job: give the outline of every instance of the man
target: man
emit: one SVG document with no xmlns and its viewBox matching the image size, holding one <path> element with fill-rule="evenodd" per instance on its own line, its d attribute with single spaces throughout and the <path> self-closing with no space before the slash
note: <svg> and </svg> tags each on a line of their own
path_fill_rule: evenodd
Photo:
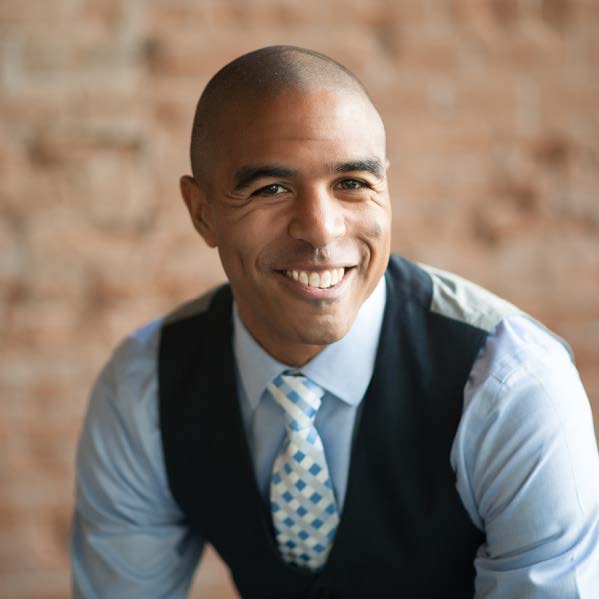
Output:
<svg viewBox="0 0 599 599">
<path fill-rule="evenodd" d="M 455 276 L 390 256 L 390 217 L 384 125 L 361 83 L 345 68 L 321 54 L 293 47 L 269 47 L 240 57 L 215 74 L 198 102 L 191 142 L 192 175 L 181 178 L 181 191 L 194 225 L 209 246 L 217 248 L 229 283 L 134 333 L 116 351 L 95 386 L 79 448 L 77 498 L 72 547 L 75 596 L 88 597 L 184 597 L 205 541 L 212 543 L 228 565 L 242 597 L 549 597 L 595 597 L 599 586 L 599 466 L 588 401 L 564 343 L 508 303 Z"/>
</svg>

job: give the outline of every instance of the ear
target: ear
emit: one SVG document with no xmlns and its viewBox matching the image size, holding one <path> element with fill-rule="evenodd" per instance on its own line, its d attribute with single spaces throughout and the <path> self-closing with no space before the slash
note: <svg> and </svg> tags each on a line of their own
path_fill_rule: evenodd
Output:
<svg viewBox="0 0 599 599">
<path fill-rule="evenodd" d="M 205 191 L 192 176 L 186 175 L 181 177 L 180 182 L 180 189 L 182 197 L 188 209 L 194 227 L 203 238 L 209 247 L 213 248 L 217 246 L 217 237 L 215 231 L 213 215 L 213 208 L 208 199 Z"/>
</svg>

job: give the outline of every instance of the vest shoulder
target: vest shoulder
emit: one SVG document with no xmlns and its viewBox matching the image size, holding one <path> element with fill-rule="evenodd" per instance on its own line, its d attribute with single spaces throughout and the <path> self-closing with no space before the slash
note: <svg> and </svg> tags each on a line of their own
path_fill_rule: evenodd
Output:
<svg viewBox="0 0 599 599">
<path fill-rule="evenodd" d="M 416 291 L 415 296 L 420 298 L 420 304 L 425 296 L 428 310 L 432 313 L 479 329 L 488 334 L 494 333 L 500 324 L 513 317 L 520 317 L 547 339 L 547 335 L 557 341 L 565 348 L 573 361 L 573 352 L 567 342 L 540 322 L 516 306 L 478 285 L 456 274 L 424 264 L 411 263 L 405 259 L 394 256 L 393 263 L 399 277 L 406 276 L 409 281 L 405 284 Z M 418 291 L 428 288 L 428 294 Z"/>
<path fill-rule="evenodd" d="M 492 331 L 504 318 L 524 313 L 516 306 L 474 283 L 455 274 L 423 264 L 417 264 L 432 280 L 432 294 L 430 308 L 431 312 L 470 325 L 488 332 Z"/>
<path fill-rule="evenodd" d="M 140 356 L 145 359 L 146 355 L 153 355 L 157 352 L 160 342 L 161 330 L 168 326 L 202 314 L 208 310 L 215 295 L 224 285 L 214 287 L 198 297 L 181 304 L 169 312 L 143 325 L 126 336 L 114 350 L 114 357 L 120 362 L 129 362 Z"/>
<path fill-rule="evenodd" d="M 208 311 L 217 292 L 227 285 L 223 284 L 212 288 L 200 296 L 184 303 L 175 308 L 170 312 L 166 314 L 163 320 L 163 327 L 171 325 L 203 314 Z"/>
</svg>

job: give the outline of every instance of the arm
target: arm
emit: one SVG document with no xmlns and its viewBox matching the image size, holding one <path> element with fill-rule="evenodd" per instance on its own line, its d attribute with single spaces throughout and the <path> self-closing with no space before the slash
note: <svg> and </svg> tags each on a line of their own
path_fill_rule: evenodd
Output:
<svg viewBox="0 0 599 599">
<path fill-rule="evenodd" d="M 184 526 L 182 514 L 170 494 L 164 468 L 158 418 L 154 351 L 145 344 L 154 343 L 155 335 L 150 340 L 131 338 L 121 345 L 98 379 L 92 394 L 77 454 L 77 487 L 76 506 L 73 521 L 71 554 L 72 560 L 74 596 L 89 599 L 98 597 L 124 598 L 185 597 L 202 549 L 202 543 Z"/>
<path fill-rule="evenodd" d="M 500 326 L 496 336 L 490 339 L 466 389 L 464 414 L 452 454 L 458 477 L 458 490 L 474 522 L 486 532 L 486 541 L 476 556 L 476 597 L 492 599 L 525 597 L 529 598 L 592 599 L 599 589 L 599 461 L 589 405 L 577 372 L 564 349 L 545 333 L 519 320 Z"/>
</svg>

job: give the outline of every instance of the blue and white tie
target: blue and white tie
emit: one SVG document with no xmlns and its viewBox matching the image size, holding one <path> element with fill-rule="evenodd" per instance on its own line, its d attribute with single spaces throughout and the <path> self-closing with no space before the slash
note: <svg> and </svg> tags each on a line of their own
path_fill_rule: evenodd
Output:
<svg viewBox="0 0 599 599">
<path fill-rule="evenodd" d="M 309 379 L 301 375 L 283 373 L 268 384 L 267 389 L 275 400 L 285 410 L 286 432 L 282 447 L 274 463 L 270 491 L 272 515 L 276 538 L 283 558 L 289 563 L 315 571 L 323 567 L 329 554 L 339 521 L 337 506 L 321 439 L 314 425 L 314 420 L 321 403 L 324 390 Z"/>
</svg>

